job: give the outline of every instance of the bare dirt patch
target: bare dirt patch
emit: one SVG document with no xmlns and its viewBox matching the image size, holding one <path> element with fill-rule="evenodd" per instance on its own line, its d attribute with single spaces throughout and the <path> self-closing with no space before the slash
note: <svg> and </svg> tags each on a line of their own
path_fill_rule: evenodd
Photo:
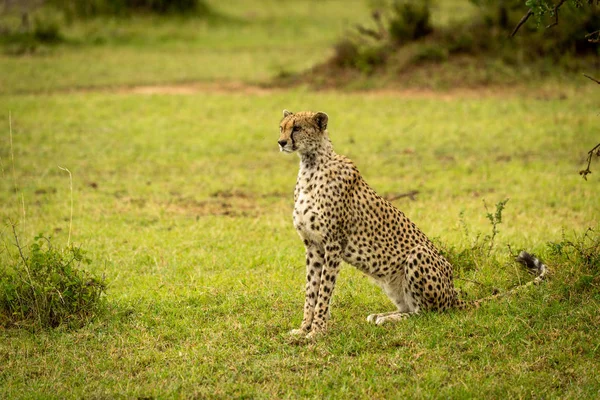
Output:
<svg viewBox="0 0 600 400">
<path fill-rule="evenodd" d="M 312 77 L 307 73 L 296 76 L 294 80 L 280 81 L 276 80 L 270 83 L 256 84 L 236 81 L 204 82 L 188 82 L 161 84 L 77 88 L 56 91 L 51 93 L 108 93 L 122 95 L 137 95 L 156 96 L 165 95 L 188 96 L 206 93 L 223 94 L 237 94 L 255 96 L 266 96 L 302 87 L 316 92 L 331 93 L 357 94 L 367 97 L 393 97 L 409 99 L 432 99 L 444 101 L 453 101 L 459 99 L 499 98 L 516 97 L 531 97 L 543 100 L 551 100 L 557 98 L 564 99 L 573 95 L 573 90 L 561 89 L 552 84 L 535 87 L 511 84 L 469 85 L 465 86 L 458 84 L 443 88 L 434 88 L 414 83 L 407 83 L 402 80 L 387 82 L 382 81 L 374 85 L 367 84 L 368 76 L 341 70 L 336 73 L 330 71 L 317 73 L 323 68 L 318 66 L 313 69 L 315 76 L 321 76 L 322 80 Z M 348 86 L 358 82 L 356 86 Z M 366 84 L 361 86 L 360 81 Z"/>
<path fill-rule="evenodd" d="M 192 95 L 200 93 L 244 94 L 253 95 L 266 95 L 283 89 L 271 88 L 239 82 L 189 82 L 185 83 L 162 84 L 154 85 L 147 85 L 119 87 L 106 90 L 121 94 L 161 95 Z"/>
<path fill-rule="evenodd" d="M 252 196 L 243 195 L 245 196 L 238 196 L 224 197 L 212 196 L 209 198 L 199 199 L 183 197 L 176 197 L 171 201 L 163 205 L 168 212 L 192 216 L 197 218 L 205 216 L 247 217 L 259 215 L 261 208 Z"/>
</svg>

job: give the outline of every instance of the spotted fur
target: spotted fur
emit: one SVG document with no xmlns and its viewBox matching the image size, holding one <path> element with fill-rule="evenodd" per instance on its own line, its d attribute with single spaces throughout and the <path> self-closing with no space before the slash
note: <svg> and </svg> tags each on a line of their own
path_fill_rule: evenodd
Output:
<svg viewBox="0 0 600 400">
<path fill-rule="evenodd" d="M 304 314 L 300 328 L 293 330 L 291 334 L 312 337 L 326 329 L 330 302 L 342 260 L 354 266 L 375 280 L 398 308 L 393 312 L 369 315 L 367 321 L 377 324 L 400 320 L 424 310 L 444 311 L 450 308 L 462 308 L 468 305 L 458 297 L 454 285 L 452 267 L 425 234 L 399 210 L 368 186 L 351 160 L 334 152 L 327 130 L 328 116 L 321 112 L 302 112 L 294 113 L 284 110 L 278 143 L 282 152 L 297 152 L 300 157 L 300 167 L 294 194 L 295 204 L 293 214 L 294 226 L 303 240 L 306 251 L 306 280 Z"/>
</svg>

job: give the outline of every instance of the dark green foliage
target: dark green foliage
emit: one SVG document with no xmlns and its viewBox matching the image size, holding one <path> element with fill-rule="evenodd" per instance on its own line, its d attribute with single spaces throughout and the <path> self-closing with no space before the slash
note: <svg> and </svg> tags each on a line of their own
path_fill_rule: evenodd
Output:
<svg viewBox="0 0 600 400">
<path fill-rule="evenodd" d="M 32 33 L 34 39 L 39 42 L 48 44 L 61 42 L 63 39 L 61 32 L 60 23 L 59 19 L 56 17 L 51 17 L 47 16 L 36 16 L 34 19 L 33 29 Z"/>
<path fill-rule="evenodd" d="M 206 15 L 209 11 L 208 7 L 204 0 L 50 0 L 49 3 L 68 14 L 69 16 L 84 17 L 88 18 L 105 15 L 120 16 L 126 16 L 136 13 L 146 13 L 163 15 L 168 14 L 183 14 Z"/>
<path fill-rule="evenodd" d="M 417 64 L 424 62 L 431 62 L 436 63 L 446 61 L 448 58 L 448 50 L 444 47 L 433 44 L 428 44 L 422 46 L 417 49 L 412 59 L 413 63 Z"/>
<path fill-rule="evenodd" d="M 345 38 L 335 44 L 334 49 L 334 56 L 332 60 L 333 64 L 339 67 L 355 67 L 355 62 L 359 56 L 359 47 L 357 43 L 349 39 Z"/>
<path fill-rule="evenodd" d="M 559 59 L 566 55 L 597 54 L 597 45 L 588 41 L 586 35 L 600 28 L 600 7 L 595 4 L 585 5 L 570 1 L 563 4 L 559 11 L 560 19 L 556 20 L 556 15 L 553 11 L 553 7 L 543 6 L 545 11 L 539 11 L 542 6 L 526 5 L 520 0 L 506 0 L 501 2 L 485 1 L 479 1 L 480 20 L 471 22 L 469 29 L 473 36 L 483 37 L 488 41 L 490 50 L 502 53 L 522 50 L 526 58 L 533 59 L 544 57 Z M 538 25 L 533 22 L 525 24 L 514 38 L 509 38 L 514 29 L 528 10 L 528 6 L 538 11 L 534 14 L 538 17 Z"/>
<path fill-rule="evenodd" d="M 360 46 L 357 42 L 347 39 L 345 39 L 336 44 L 334 57 L 332 61 L 337 67 L 348 67 L 356 69 L 367 74 L 373 73 L 374 69 L 385 64 L 387 55 L 389 54 L 389 49 L 385 46 Z"/>
<path fill-rule="evenodd" d="M 389 22 L 389 33 L 392 39 L 399 43 L 403 43 L 407 41 L 413 41 L 424 37 L 433 32 L 433 28 L 430 19 L 431 14 L 429 1 L 418 2 L 406 0 L 397 0 L 393 2 L 392 11 L 392 16 Z"/>
<path fill-rule="evenodd" d="M 593 301 L 596 305 L 600 298 L 600 235 L 598 231 L 590 228 L 580 235 L 575 234 L 572 239 L 563 234 L 561 242 L 548 242 L 548 264 L 551 269 L 556 281 L 560 282 L 558 294 L 560 300 L 584 302 Z"/>
<path fill-rule="evenodd" d="M 104 309 L 103 295 L 107 286 L 104 281 L 82 269 L 81 265 L 90 263 L 83 250 L 72 246 L 61 248 L 53 247 L 48 237 L 40 236 L 36 237 L 26 256 L 15 235 L 16 243 L 20 253 L 11 265 L 3 265 L 0 269 L 0 325 L 8 326 L 12 325 L 36 328 L 52 328 L 60 326 L 71 328 L 81 327 Z"/>
<path fill-rule="evenodd" d="M 506 65 L 519 65 L 538 62 L 545 58 L 568 68 L 576 68 L 584 62 L 581 56 L 598 54 L 598 44 L 589 40 L 589 34 L 600 29 L 600 7 L 596 2 L 568 1 L 560 9 L 560 18 L 558 25 L 554 24 L 556 14 L 551 10 L 539 14 L 544 26 L 555 25 L 550 28 L 540 28 L 533 22 L 524 25 L 517 37 L 510 37 L 512 32 L 528 9 L 522 0 L 507 0 L 498 2 L 489 0 L 471 0 L 479 8 L 469 20 L 457 22 L 445 27 L 433 27 L 430 20 L 431 8 L 429 1 L 421 2 L 398 0 L 392 3 L 387 12 L 374 11 L 373 18 L 376 29 L 358 26 L 358 35 L 352 34 L 343 39 L 337 46 L 333 65 L 365 71 L 364 64 L 372 65 L 376 63 L 360 61 L 368 53 L 367 48 L 376 48 L 377 59 L 382 67 L 398 61 L 406 68 L 405 59 L 411 60 L 408 64 L 441 63 L 450 60 L 459 55 L 499 60 Z M 387 16 L 385 21 L 382 15 Z"/>
<path fill-rule="evenodd" d="M 474 237 L 467 224 L 464 219 L 464 215 L 461 211 L 460 218 L 461 226 L 466 239 L 468 239 L 471 243 L 470 247 L 463 249 L 458 249 L 455 247 L 448 247 L 443 244 L 439 245 L 441 253 L 454 267 L 459 277 L 466 272 L 480 269 L 483 265 L 498 267 L 503 263 L 492 252 L 495 245 L 496 236 L 499 232 L 498 226 L 502 223 L 502 213 L 509 199 L 505 199 L 496 203 L 495 210 L 492 214 L 485 203 L 486 217 L 490 222 L 491 230 L 490 234 L 477 233 Z"/>
<path fill-rule="evenodd" d="M 551 256 L 561 259 L 568 263 L 581 265 L 587 272 L 592 274 L 597 277 L 600 275 L 600 234 L 594 230 L 590 228 L 584 234 L 577 236 L 573 240 L 567 239 L 563 234 L 563 240 L 559 242 L 549 242 L 548 246 Z"/>
<path fill-rule="evenodd" d="M 59 14 L 50 10 L 44 10 L 31 15 L 27 13 L 22 14 L 20 26 L 11 28 L 6 27 L 0 31 L 0 43 L 5 45 L 5 53 L 12 54 L 18 54 L 34 53 L 41 45 L 53 45 L 63 42 L 64 38 L 61 31 L 61 24 L 64 22 Z"/>
</svg>

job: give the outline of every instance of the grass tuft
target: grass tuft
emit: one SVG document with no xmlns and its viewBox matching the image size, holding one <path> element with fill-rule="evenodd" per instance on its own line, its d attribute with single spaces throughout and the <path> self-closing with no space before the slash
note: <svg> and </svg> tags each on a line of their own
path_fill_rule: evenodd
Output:
<svg viewBox="0 0 600 400">
<path fill-rule="evenodd" d="M 86 257 L 85 251 L 78 247 L 70 246 L 63 248 L 54 247 L 48 237 L 41 235 L 36 236 L 28 251 L 21 244 L 13 224 L 14 243 L 18 250 L 18 256 L 0 269 L 0 324 L 4 326 L 14 326 L 35 329 L 55 328 L 61 326 L 69 328 L 80 328 L 103 311 L 105 305 L 103 299 L 106 287 L 105 281 L 83 270 L 81 265 L 90 264 L 91 260 Z"/>
</svg>

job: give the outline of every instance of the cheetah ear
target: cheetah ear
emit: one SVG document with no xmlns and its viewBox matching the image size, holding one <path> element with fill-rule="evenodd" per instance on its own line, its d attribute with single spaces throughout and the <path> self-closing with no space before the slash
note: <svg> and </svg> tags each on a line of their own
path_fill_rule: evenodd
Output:
<svg viewBox="0 0 600 400">
<path fill-rule="evenodd" d="M 290 116 L 288 115 L 293 115 L 293 113 L 292 112 L 287 110 L 288 109 L 284 109 L 283 112 L 283 114 L 284 118 Z"/>
<path fill-rule="evenodd" d="M 325 131 L 327 129 L 328 119 L 328 115 L 325 113 L 321 112 L 317 112 L 313 117 L 314 120 L 317 125 L 321 131 Z"/>
</svg>

